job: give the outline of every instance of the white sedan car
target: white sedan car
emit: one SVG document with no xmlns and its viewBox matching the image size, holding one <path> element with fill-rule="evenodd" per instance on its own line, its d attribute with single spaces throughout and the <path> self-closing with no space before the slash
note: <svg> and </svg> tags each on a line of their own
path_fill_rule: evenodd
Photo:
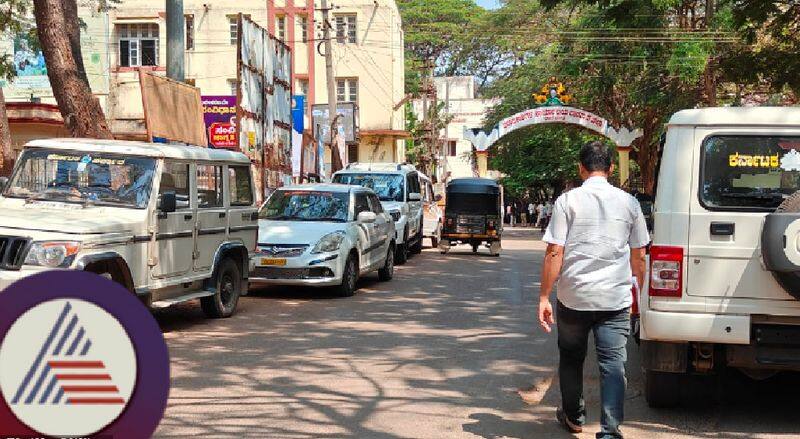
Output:
<svg viewBox="0 0 800 439">
<path fill-rule="evenodd" d="M 384 211 L 378 198 L 372 190 L 357 186 L 333 184 L 309 184 L 282 188 L 273 193 L 263 205 L 259 214 L 258 248 L 254 260 L 255 269 L 250 276 L 251 285 L 280 285 L 333 286 L 341 296 L 350 296 L 354 294 L 358 277 L 376 270 L 381 281 L 392 279 L 394 267 L 395 229 L 391 216 Z"/>
</svg>

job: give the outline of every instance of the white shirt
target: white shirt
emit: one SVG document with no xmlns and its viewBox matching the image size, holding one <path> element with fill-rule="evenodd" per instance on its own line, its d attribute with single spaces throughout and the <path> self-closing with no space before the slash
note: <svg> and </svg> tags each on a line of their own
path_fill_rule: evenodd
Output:
<svg viewBox="0 0 800 439">
<path fill-rule="evenodd" d="M 644 248 L 650 241 L 649 233 L 639 204 L 633 196 L 609 184 L 603 177 L 593 177 L 586 180 L 583 185 L 561 195 L 556 201 L 551 219 L 543 240 L 549 243 L 564 246 L 564 259 L 557 287 L 558 300 L 568 308 L 583 311 L 610 311 L 623 309 L 632 305 L 631 284 L 630 248 Z"/>
<path fill-rule="evenodd" d="M 528 210 L 529 214 L 533 214 L 535 210 L 535 207 L 531 202 L 528 206 Z"/>
</svg>

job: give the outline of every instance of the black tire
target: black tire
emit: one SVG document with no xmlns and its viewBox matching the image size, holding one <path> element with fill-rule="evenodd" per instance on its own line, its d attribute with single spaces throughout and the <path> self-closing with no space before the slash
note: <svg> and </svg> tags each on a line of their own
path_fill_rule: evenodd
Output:
<svg viewBox="0 0 800 439">
<path fill-rule="evenodd" d="M 408 259 L 409 255 L 408 238 L 408 230 L 406 229 L 404 233 L 404 242 L 396 246 L 395 255 L 394 261 L 396 265 L 402 265 L 406 263 Z"/>
<path fill-rule="evenodd" d="M 350 297 L 355 294 L 358 277 L 358 270 L 356 257 L 354 255 L 350 255 L 346 261 L 342 278 L 342 283 L 338 286 L 335 289 L 337 295 L 343 297 Z"/>
<path fill-rule="evenodd" d="M 384 264 L 378 271 L 379 281 L 389 281 L 393 278 L 394 270 L 394 256 L 395 252 L 394 250 L 394 246 L 389 246 Z"/>
<path fill-rule="evenodd" d="M 437 237 L 433 236 L 429 239 L 431 239 L 431 247 L 433 248 L 437 248 L 438 246 L 439 241 Z"/>
<path fill-rule="evenodd" d="M 643 371 L 644 379 L 644 390 L 645 398 L 649 407 L 656 408 L 670 408 L 679 405 L 681 398 L 681 393 L 684 375 L 679 373 L 658 372 L 646 369 Z"/>
<path fill-rule="evenodd" d="M 472 246 L 472 251 L 473 253 L 477 253 L 479 248 L 479 244 L 473 243 Z"/>
<path fill-rule="evenodd" d="M 232 258 L 225 258 L 220 263 L 217 269 L 217 273 L 214 280 L 215 294 L 207 297 L 201 298 L 201 307 L 206 316 L 210 318 L 226 318 L 232 316 L 236 308 L 242 292 L 242 279 L 240 267 Z"/>
<path fill-rule="evenodd" d="M 423 240 L 424 236 L 423 234 L 422 225 L 420 225 L 418 232 L 415 238 L 414 244 L 410 247 L 410 253 L 414 255 L 422 253 L 423 247 Z"/>
</svg>

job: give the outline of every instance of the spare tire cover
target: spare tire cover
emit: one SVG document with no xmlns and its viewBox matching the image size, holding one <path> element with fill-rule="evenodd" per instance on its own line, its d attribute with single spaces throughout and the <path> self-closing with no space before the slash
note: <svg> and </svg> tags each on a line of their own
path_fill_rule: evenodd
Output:
<svg viewBox="0 0 800 439">
<path fill-rule="evenodd" d="M 771 271 L 775 279 L 788 294 L 800 300 L 800 191 L 797 191 L 782 202 L 775 212 L 766 216 L 761 238 L 761 247 L 763 260 L 767 269 Z"/>
</svg>

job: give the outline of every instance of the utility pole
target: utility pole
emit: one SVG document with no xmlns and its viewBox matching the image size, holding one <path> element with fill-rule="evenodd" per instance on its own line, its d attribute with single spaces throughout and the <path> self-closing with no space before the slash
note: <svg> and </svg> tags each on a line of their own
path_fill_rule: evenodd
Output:
<svg viewBox="0 0 800 439">
<path fill-rule="evenodd" d="M 183 0 L 166 0 L 167 54 L 167 77 L 182 82 L 185 80 L 184 66 L 185 48 Z"/>
<path fill-rule="evenodd" d="M 331 26 L 329 20 L 329 13 L 330 9 L 326 0 L 321 0 L 322 23 L 323 29 L 323 40 L 325 48 L 325 58 L 329 116 L 330 126 L 331 170 L 331 174 L 342 168 L 341 158 L 337 142 L 338 130 L 338 126 L 336 90 L 336 81 L 333 68 L 333 63 L 332 44 L 330 32 Z"/>
<path fill-rule="evenodd" d="M 423 102 L 423 131 L 425 132 L 424 139 L 424 155 L 419 159 L 425 173 L 430 175 L 435 165 L 435 159 L 437 155 L 438 131 L 436 127 L 438 117 L 432 117 L 437 113 L 436 90 L 433 80 L 433 64 L 429 59 L 419 68 L 423 73 L 421 88 Z M 429 99 L 433 100 L 429 106 Z"/>
</svg>

